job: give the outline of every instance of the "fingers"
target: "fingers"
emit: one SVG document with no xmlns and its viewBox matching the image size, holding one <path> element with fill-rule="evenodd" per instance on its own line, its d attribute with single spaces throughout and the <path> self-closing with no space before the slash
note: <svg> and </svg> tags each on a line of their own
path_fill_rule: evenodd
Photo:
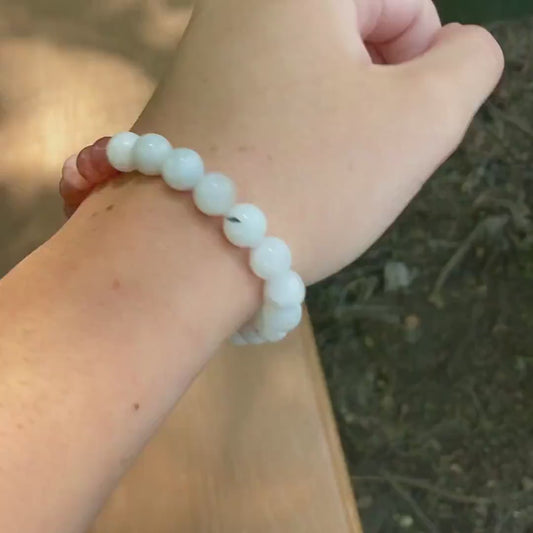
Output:
<svg viewBox="0 0 533 533">
<path fill-rule="evenodd" d="M 421 114 L 428 118 L 432 117 L 439 122 L 438 126 L 452 138 L 461 137 L 475 113 L 494 89 L 500 78 L 504 64 L 503 54 L 498 44 L 489 32 L 479 26 L 462 26 L 458 24 L 452 24 L 442 29 L 428 51 L 423 55 L 404 65 L 396 67 L 407 83 L 407 91 L 418 100 L 417 108 Z"/>
<path fill-rule="evenodd" d="M 356 0 L 358 23 L 362 38 L 365 42 L 373 58 L 377 55 L 383 63 L 392 64 L 402 63 L 409 60 L 424 52 L 433 41 L 441 26 L 439 17 L 432 0 Z"/>
</svg>

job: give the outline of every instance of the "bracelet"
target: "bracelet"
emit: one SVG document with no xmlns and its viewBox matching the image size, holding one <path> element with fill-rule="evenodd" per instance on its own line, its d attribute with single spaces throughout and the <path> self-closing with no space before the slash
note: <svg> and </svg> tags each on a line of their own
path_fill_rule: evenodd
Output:
<svg viewBox="0 0 533 533">
<path fill-rule="evenodd" d="M 205 172 L 202 158 L 193 150 L 186 148 L 174 149 L 168 140 L 160 135 L 151 133 L 140 136 L 132 132 L 122 132 L 110 137 L 104 137 L 67 159 L 63 167 L 59 190 L 65 202 L 65 214 L 70 217 L 94 187 L 127 172 L 137 171 L 148 176 L 160 175 L 168 186 L 177 191 L 191 191 L 196 207 L 206 215 L 224 217 L 223 231 L 227 239 L 235 246 L 250 249 L 249 264 L 251 269 L 264 283 L 262 308 L 230 339 L 235 345 L 258 344 L 282 340 L 289 332 L 297 327 L 302 317 L 302 307 L 305 297 L 305 286 L 301 277 L 291 269 L 292 257 L 288 245 L 280 238 L 267 235 L 267 220 L 263 212 L 253 204 L 236 202 L 236 190 L 233 181 L 223 174 L 215 172 Z"/>
</svg>

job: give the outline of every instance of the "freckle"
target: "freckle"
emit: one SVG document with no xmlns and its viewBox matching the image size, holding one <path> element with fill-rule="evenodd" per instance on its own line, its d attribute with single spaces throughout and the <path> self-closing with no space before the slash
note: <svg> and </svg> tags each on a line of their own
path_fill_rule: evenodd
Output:
<svg viewBox="0 0 533 533">
<path fill-rule="evenodd" d="M 90 215 L 90 218 L 94 218 L 98 213 L 99 212 L 95 211 Z"/>
<path fill-rule="evenodd" d="M 110 211 L 114 209 L 114 204 L 111 204 L 106 207 L 106 211 Z"/>
<path fill-rule="evenodd" d="M 17 423 L 16 428 L 17 426 L 17 429 L 21 430 L 23 429 L 23 425 L 21 423 Z"/>
<path fill-rule="evenodd" d="M 238 147 L 238 151 L 241 152 L 245 152 L 249 151 L 253 149 L 253 147 L 245 145 L 242 145 Z"/>
<path fill-rule="evenodd" d="M 212 144 L 209 149 L 210 149 L 211 152 L 217 152 L 218 150 L 218 146 L 216 144 Z"/>
<path fill-rule="evenodd" d="M 271 161 L 273 160 L 273 156 L 271 154 L 267 154 L 267 158 L 270 162 Z"/>
<path fill-rule="evenodd" d="M 118 290 L 119 289 L 121 285 L 119 280 L 118 279 L 114 279 L 113 284 L 112 282 L 112 287 L 114 290 Z"/>
<path fill-rule="evenodd" d="M 138 411 L 140 407 L 140 404 L 138 403 L 134 403 L 133 405 L 133 409 L 136 411 Z"/>
</svg>

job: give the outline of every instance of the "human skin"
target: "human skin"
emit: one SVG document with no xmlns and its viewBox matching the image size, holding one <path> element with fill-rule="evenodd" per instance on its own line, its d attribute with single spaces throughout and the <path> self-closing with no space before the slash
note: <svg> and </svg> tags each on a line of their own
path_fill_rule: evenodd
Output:
<svg viewBox="0 0 533 533">
<path fill-rule="evenodd" d="M 387 228 L 441 162 L 455 149 L 475 112 L 499 79 L 503 63 L 500 49 L 489 34 L 480 28 L 452 25 L 442 30 L 429 0 L 340 0 L 334 3 L 323 0 L 201 0 L 163 82 L 133 128 L 140 133 L 156 130 L 177 145 L 196 149 L 209 169 L 223 171 L 236 181 L 240 199 L 258 204 L 268 216 L 270 233 L 286 239 L 293 252 L 295 269 L 311 284 L 354 260 Z M 128 465 L 215 350 L 259 306 L 261 285 L 246 267 L 246 253 L 224 242 L 220 222 L 196 213 L 189 196 L 169 191 L 161 181 L 132 174 L 92 193 L 59 232 L 0 281 L 0 532 L 82 532 Z"/>
</svg>

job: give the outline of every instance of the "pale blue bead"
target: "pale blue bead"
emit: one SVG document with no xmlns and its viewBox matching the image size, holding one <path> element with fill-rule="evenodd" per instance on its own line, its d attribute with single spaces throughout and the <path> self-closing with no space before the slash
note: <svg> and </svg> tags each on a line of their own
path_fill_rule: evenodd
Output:
<svg viewBox="0 0 533 533">
<path fill-rule="evenodd" d="M 246 343 L 255 345 L 264 344 L 266 341 L 258 332 L 255 326 L 249 323 L 242 327 L 238 332 L 238 333 L 243 339 Z"/>
<path fill-rule="evenodd" d="M 133 160 L 133 149 L 139 137 L 138 135 L 132 132 L 120 132 L 111 138 L 106 148 L 107 159 L 112 167 L 121 172 L 130 172 L 135 170 L 135 164 Z"/>
<path fill-rule="evenodd" d="M 268 342 L 272 342 L 272 343 L 281 341 L 282 340 L 287 336 L 287 332 L 281 331 L 273 331 L 267 330 L 269 331 L 265 331 L 265 338 Z"/>
<path fill-rule="evenodd" d="M 288 332 L 296 328 L 300 323 L 302 316 L 302 306 L 298 304 L 281 307 L 269 302 L 266 302 L 261 310 L 262 316 L 265 326 L 271 330 Z"/>
<path fill-rule="evenodd" d="M 262 317 L 257 320 L 257 329 L 260 336 L 269 342 L 277 342 L 285 338 L 288 332 L 284 331 L 278 330 L 276 328 L 272 328 Z"/>
<path fill-rule="evenodd" d="M 281 307 L 301 304 L 305 298 L 305 286 L 300 276 L 295 272 L 291 270 L 266 281 L 264 288 L 264 298 L 274 303 Z"/>
<path fill-rule="evenodd" d="M 246 340 L 238 333 L 236 333 L 230 338 L 230 342 L 235 345 L 238 346 L 242 346 L 248 344 Z"/>
<path fill-rule="evenodd" d="M 199 210 L 205 214 L 213 216 L 223 216 L 229 211 L 234 204 L 236 194 L 234 185 L 231 179 L 224 175 L 219 173 L 208 173 L 200 179 L 193 192 L 193 196 L 195 204 Z"/>
<path fill-rule="evenodd" d="M 276 237 L 266 237 L 256 248 L 251 251 L 250 258 L 250 265 L 253 272 L 259 277 L 267 280 L 277 276 L 284 272 L 290 270 L 292 259 L 290 249 L 284 241 Z"/>
<path fill-rule="evenodd" d="M 226 236 L 229 241 L 236 246 L 243 247 L 254 247 L 260 244 L 266 234 L 267 226 L 267 221 L 265 216 L 261 210 L 252 204 L 237 204 L 230 209 L 226 215 L 224 221 L 223 229 Z"/>
<path fill-rule="evenodd" d="M 162 176 L 165 182 L 172 188 L 176 190 L 183 191 L 192 190 L 196 185 L 204 173 L 204 164 L 202 158 L 193 150 L 185 148 L 180 148 L 172 150 L 164 162 L 162 169 Z"/>
<path fill-rule="evenodd" d="M 166 138 L 158 134 L 150 133 L 139 137 L 133 149 L 133 160 L 138 171 L 149 176 L 161 174 L 164 162 L 172 150 L 172 146 Z"/>
</svg>

